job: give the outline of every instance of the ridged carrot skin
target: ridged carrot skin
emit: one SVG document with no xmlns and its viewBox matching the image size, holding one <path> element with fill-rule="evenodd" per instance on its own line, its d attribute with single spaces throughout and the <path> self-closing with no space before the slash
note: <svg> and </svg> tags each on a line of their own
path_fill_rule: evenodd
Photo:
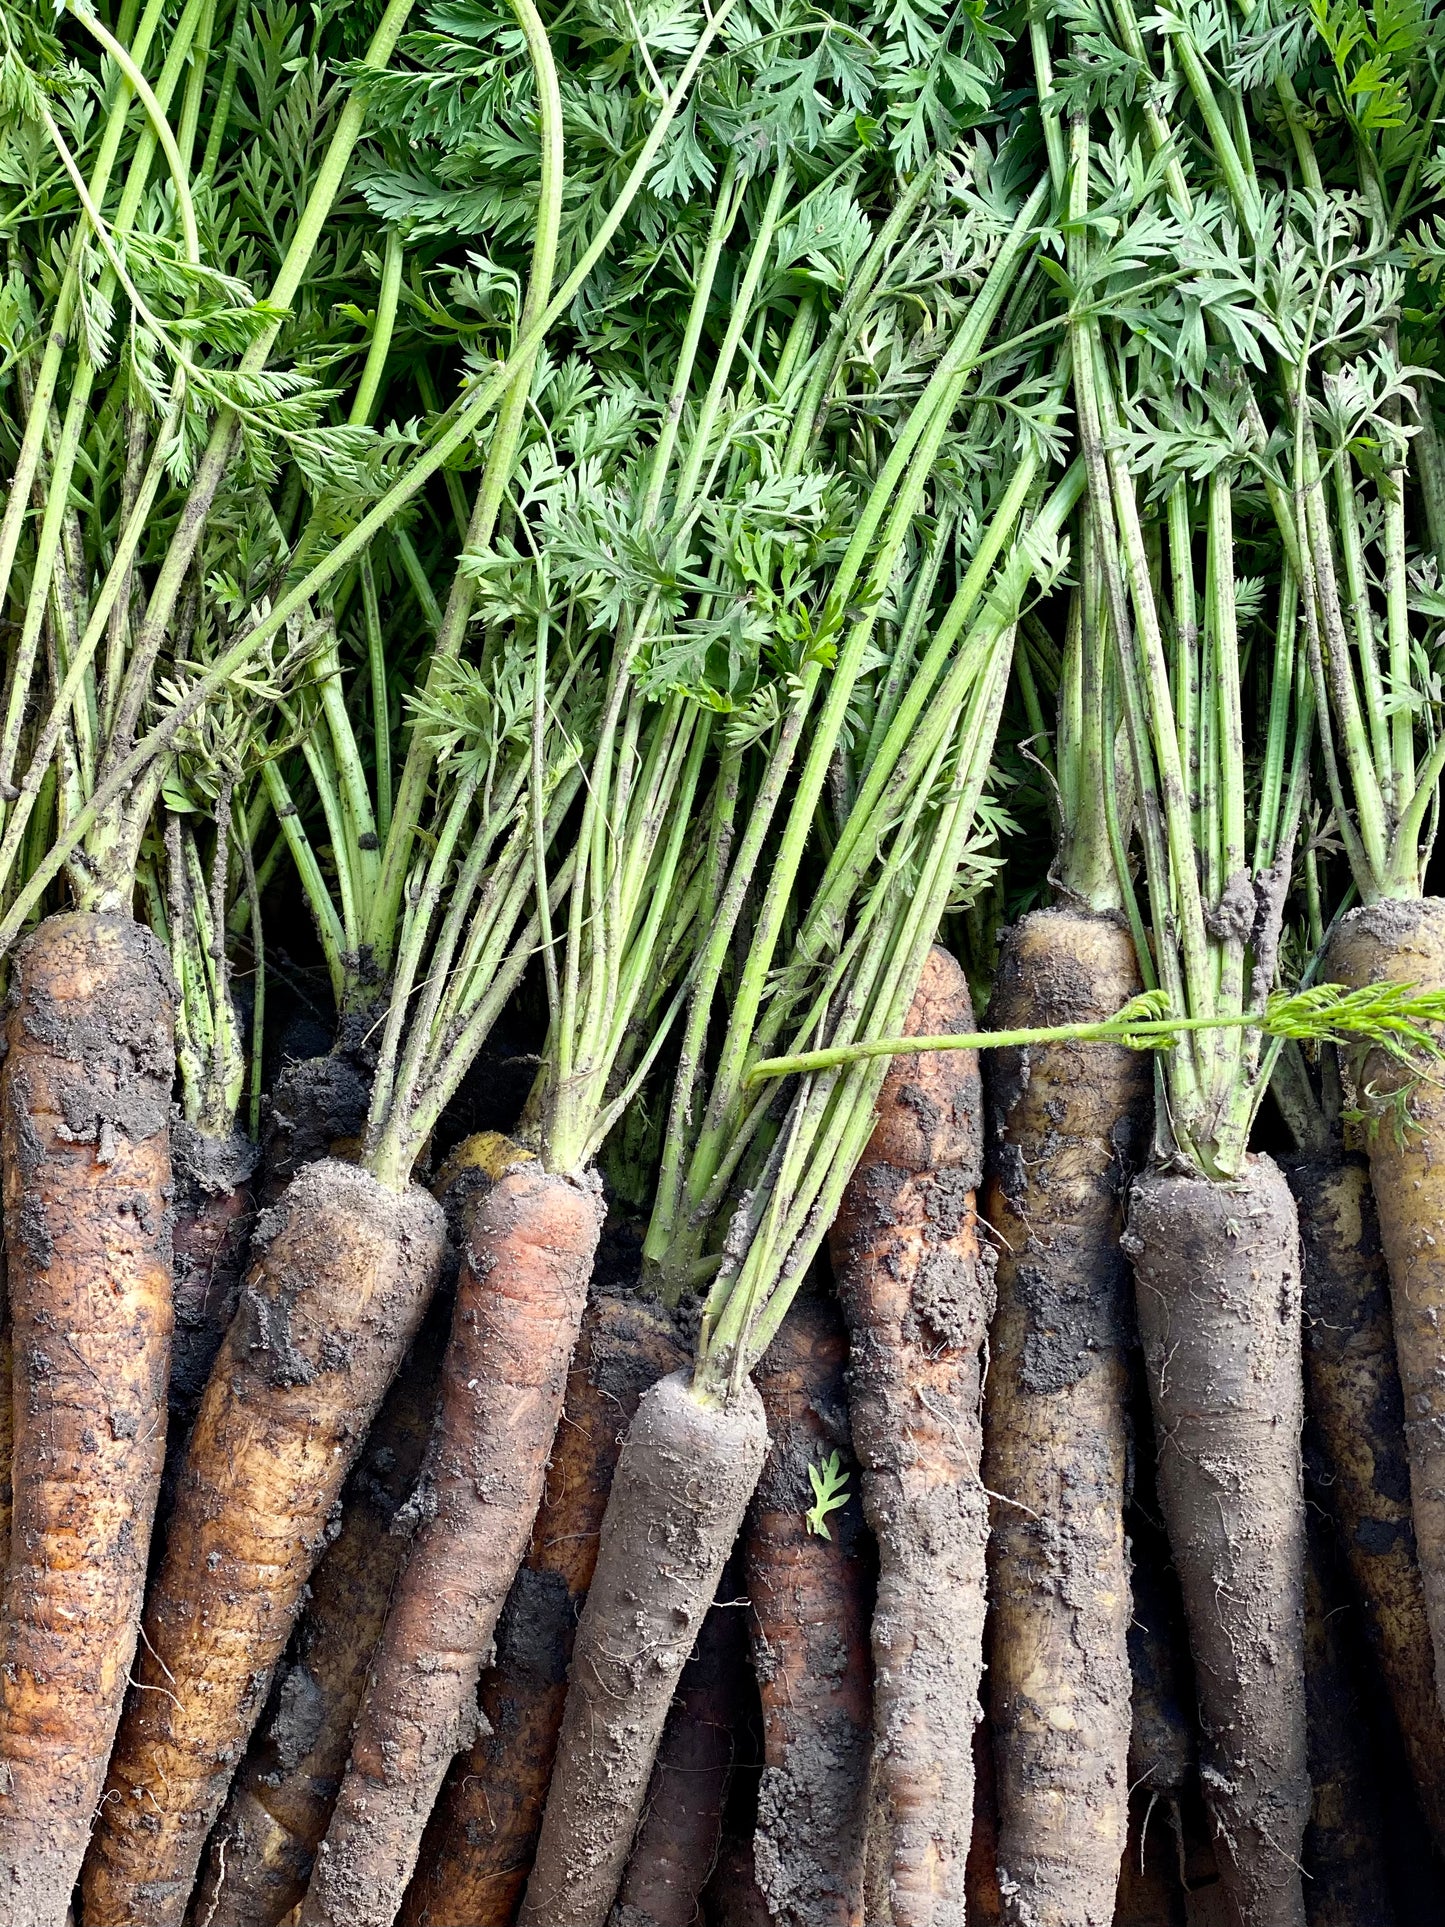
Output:
<svg viewBox="0 0 1445 1927">
<path fill-rule="evenodd" d="M 1436 1073 L 1417 1079 L 1410 1069 L 1377 1052 L 1351 1053 L 1348 1068 L 1360 1108 L 1367 1113 L 1370 1172 L 1390 1281 L 1395 1343 L 1403 1396 L 1416 1546 L 1434 1647 L 1437 1694 L 1445 1698 L 1445 1478 L 1445 1238 L 1445 1089 Z M 1324 977 L 1352 988 L 1380 981 L 1407 982 L 1423 991 L 1445 989 L 1445 900 L 1430 898 L 1407 901 L 1384 901 L 1350 911 L 1335 928 L 1325 955 Z"/>
<path fill-rule="evenodd" d="M 1129 1450 L 1126 1392 L 1131 1323 L 1127 1263 L 1119 1247 L 1124 1186 L 1143 1148 L 1152 1098 L 1152 1068 L 1143 1054 L 1119 1047 L 1064 1044 L 988 1053 L 985 1069 L 992 1125 L 984 1212 L 997 1235 L 997 1311 L 991 1329 L 983 1478 L 993 1500 L 988 1575 L 993 1644 L 988 1686 L 998 1802 L 1000 1883 L 1008 1919 L 1033 1927 L 1111 1927 L 1128 1821 L 1130 1583 L 1123 1514 Z M 1031 913 L 1005 937 L 990 1015 L 992 1028 L 1013 1029 L 1102 1021 L 1114 1015 L 1140 988 L 1132 941 L 1121 921 L 1070 906 Z"/>
<path fill-rule="evenodd" d="M 629 1292 L 598 1291 L 595 1281 L 569 1374 L 566 1398 L 529 1550 L 499 1623 L 497 1662 L 482 1676 L 478 1703 L 486 1726 L 469 1751 L 457 1757 L 428 1827 L 417 1869 L 400 1916 L 402 1927 L 511 1927 L 531 1868 L 562 1722 L 575 1629 L 595 1571 L 602 1520 L 625 1432 L 647 1387 L 682 1365 L 686 1356 L 670 1314 Z"/>
<path fill-rule="evenodd" d="M 906 1057 L 893 1065 L 880 1096 L 877 1124 L 830 1236 L 834 1272 L 851 1339 L 850 1395 L 865 1515 L 879 1543 L 880 1573 L 872 1636 L 875 1668 L 875 1756 L 884 1804 L 890 1869 L 888 1896 L 894 1927 L 962 1927 L 973 1802 L 972 1734 L 979 1714 L 988 1509 L 980 1473 L 983 1356 L 994 1303 L 993 1254 L 981 1234 L 974 1193 L 981 1176 L 982 1104 L 976 1053 L 959 1051 Z M 934 947 L 906 1022 L 910 1035 L 975 1029 L 966 980 L 955 959 Z"/>
<path fill-rule="evenodd" d="M 531 1162 L 505 1171 L 474 1202 L 444 1369 L 440 1409 L 428 1463 L 426 1515 L 397 1584 L 353 1734 L 351 1759 L 302 1910 L 303 1927 L 391 1927 L 415 1867 L 425 1825 L 453 1757 L 474 1739 L 478 1677 L 537 1513 L 602 1223 L 600 1184 L 554 1175 Z"/>
<path fill-rule="evenodd" d="M 112 1758 L 104 1806 L 82 1874 L 83 1919 L 100 1927 L 178 1927 L 186 1912 L 202 1848 L 261 1709 L 317 1559 L 327 1543 L 331 1512 L 436 1284 L 445 1244 L 442 1208 L 419 1186 L 396 1194 L 355 1166 L 327 1160 L 306 1167 L 257 1230 L 261 1245 L 202 1400 L 177 1488 L 165 1554 L 147 1600 L 144 1652 Z"/>
<path fill-rule="evenodd" d="M 14 1372 L 13 1521 L 0 1646 L 0 1909 L 10 1927 L 61 1927 L 94 1817 L 135 1651 L 150 1535 L 163 1463 L 169 1350 L 172 1327 L 169 1120 L 173 1073 L 173 985 L 165 958 L 150 933 L 122 914 L 74 913 L 47 918 L 16 955 L 0 1087 L 0 1127 Z"/>
<path fill-rule="evenodd" d="M 381 1409 L 342 1499 L 340 1529 L 313 1573 L 306 1606 L 260 1722 L 212 1834 L 193 1912 L 211 1927 L 278 1927 L 305 1895 L 318 1846 L 327 1829 L 349 1752 L 351 1729 L 408 1542 L 397 1515 L 414 1493 L 432 1431 L 445 1332 L 441 1306 L 434 1304 Z"/>
</svg>

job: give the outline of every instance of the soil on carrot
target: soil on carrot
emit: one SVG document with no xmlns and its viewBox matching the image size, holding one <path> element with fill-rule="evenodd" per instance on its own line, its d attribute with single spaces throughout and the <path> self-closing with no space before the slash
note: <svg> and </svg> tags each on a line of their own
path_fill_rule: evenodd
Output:
<svg viewBox="0 0 1445 1927">
<path fill-rule="evenodd" d="M 1300 1279 L 1298 1225 L 1292 1197 L 1273 1161 L 1255 1155 L 1238 1184 L 1213 1184 L 1195 1175 L 1152 1170 L 1135 1182 L 1125 1243 L 1136 1269 L 1136 1303 L 1159 1442 L 1158 1485 L 1183 1594 L 1196 1667 L 1202 1731 L 1201 1774 L 1212 1813 L 1224 1880 L 1243 1916 L 1267 1927 L 1300 1927 L 1304 1917 L 1297 1858 L 1311 1800 L 1306 1764 L 1303 1653 L 1304 1520 L 1300 1458 L 1302 1390 L 1299 1359 Z"/>
<path fill-rule="evenodd" d="M 892 1069 L 880 1096 L 877 1125 L 829 1238 L 835 1275 L 852 1342 L 849 1381 L 854 1444 L 861 1465 L 863 1510 L 879 1546 L 880 1576 L 873 1630 L 877 1767 L 886 1805 L 892 1910 L 899 1927 L 935 1920 L 940 1895 L 961 1912 L 972 1815 L 972 1733 L 979 1716 L 988 1508 L 980 1475 L 982 1371 L 988 1324 L 993 1312 L 993 1250 L 982 1240 L 974 1201 L 981 1165 L 982 1107 L 976 1055 L 959 1052 L 907 1057 Z M 906 1026 L 911 1034 L 930 1034 L 975 1028 L 963 971 L 946 952 L 932 950 Z"/>
<path fill-rule="evenodd" d="M 12 1918 L 60 1927 L 83 1855 L 132 1664 L 164 1448 L 168 1357 L 172 1325 L 169 1125 L 174 989 L 166 959 L 150 933 L 123 915 L 73 913 L 48 918 L 16 954 L 11 990 L 0 1111 L 14 1379 L 13 1533 L 5 1596 L 0 1703 L 0 1883 Z"/>
<path fill-rule="evenodd" d="M 237 1306 L 255 1212 L 250 1184 L 260 1155 L 256 1146 L 239 1131 L 223 1138 L 206 1135 L 177 1119 L 171 1129 L 175 1192 L 174 1254 L 175 1328 L 171 1355 L 170 1398 L 172 1417 L 186 1427 L 193 1419 L 213 1362 Z"/>
<path fill-rule="evenodd" d="M 775 1920 L 787 1927 L 849 1927 L 862 1920 L 863 1853 L 872 1725 L 870 1618 L 876 1587 L 876 1552 L 862 1516 L 845 1390 L 846 1334 L 836 1300 L 816 1282 L 797 1299 L 754 1375 L 765 1407 L 772 1442 L 744 1535 L 754 1668 L 761 1693 L 766 1745 L 754 1850 L 755 1872 Z M 830 1467 L 842 1501 L 810 1528 L 816 1497 L 811 1477 Z"/>
<path fill-rule="evenodd" d="M 595 1568 L 600 1528 L 623 1437 L 645 1389 L 685 1361 L 671 1313 L 635 1295 L 639 1240 L 615 1220 L 604 1231 L 593 1273 L 592 1293 L 569 1374 L 568 1390 L 529 1550 L 499 1621 L 495 1662 L 482 1676 L 479 1696 L 482 1724 L 476 1743 L 455 1761 L 431 1821 L 400 1918 L 404 1927 L 504 1927 L 513 1917 L 531 1866 L 561 1725 L 575 1629 Z"/>
</svg>

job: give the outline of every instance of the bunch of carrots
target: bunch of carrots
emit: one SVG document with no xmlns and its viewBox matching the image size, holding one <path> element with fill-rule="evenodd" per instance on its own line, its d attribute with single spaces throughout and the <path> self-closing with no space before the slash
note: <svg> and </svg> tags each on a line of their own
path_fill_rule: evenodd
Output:
<svg viewBox="0 0 1445 1927">
<path fill-rule="evenodd" d="M 0 965 L 8 992 L 0 1073 L 0 1921 L 23 1927 L 1416 1927 L 1445 1920 L 1445 918 L 1434 907 L 1445 727 L 1445 20 L 1434 0 L 967 0 L 704 0 L 0 0 Z"/>
</svg>

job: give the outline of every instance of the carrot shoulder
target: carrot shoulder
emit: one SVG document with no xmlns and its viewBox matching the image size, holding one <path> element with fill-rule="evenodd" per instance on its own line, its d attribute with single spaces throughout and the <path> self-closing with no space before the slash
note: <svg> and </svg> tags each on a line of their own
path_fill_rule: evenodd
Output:
<svg viewBox="0 0 1445 1927">
<path fill-rule="evenodd" d="M 184 1916 L 204 1841 L 266 1697 L 271 1672 L 284 1649 L 341 1489 L 436 1283 L 443 1251 L 442 1208 L 419 1186 L 393 1193 L 358 1168 L 329 1160 L 306 1167 L 258 1229 L 262 1244 L 203 1397 L 178 1485 L 166 1551 L 146 1605 L 144 1654 L 113 1755 L 105 1803 L 83 1874 L 84 1918 L 102 1927 L 175 1927 Z"/>
<path fill-rule="evenodd" d="M 424 1828 L 453 1756 L 474 1739 L 477 1680 L 538 1508 L 603 1217 L 599 1188 L 525 1164 L 506 1171 L 477 1199 L 469 1229 L 428 1472 L 427 1513 L 397 1587 L 356 1725 L 349 1766 L 302 1912 L 304 1927 L 391 1927 L 415 1866 Z"/>
<path fill-rule="evenodd" d="M 895 1927 L 951 1927 L 963 1921 L 974 1780 L 971 1741 L 979 1710 L 988 1516 L 980 1473 L 982 1360 L 994 1297 L 992 1252 L 982 1243 L 975 1200 L 981 1153 L 981 1098 L 976 1054 L 954 1052 L 911 1056 L 894 1065 L 882 1091 L 876 1130 L 849 1186 L 831 1240 L 835 1275 L 851 1338 L 852 1419 L 865 1514 L 878 1540 L 881 1572 L 873 1627 L 876 1769 L 882 1775 L 891 1840 L 889 1896 Z M 930 1034 L 975 1028 L 967 986 L 958 963 L 937 947 L 930 954 L 907 1022 L 910 1034 Z"/>
<path fill-rule="evenodd" d="M 17 954 L 0 1097 L 0 1129 L 14 1354 L 14 1514 L 5 1597 L 0 1707 L 0 1891 L 10 1927 L 50 1927 L 63 1921 L 91 1827 L 135 1649 L 150 1535 L 164 1453 L 171 1302 L 168 1121 L 173 1070 L 173 988 L 164 956 L 149 933 L 121 914 L 77 913 L 48 918 Z"/>
</svg>

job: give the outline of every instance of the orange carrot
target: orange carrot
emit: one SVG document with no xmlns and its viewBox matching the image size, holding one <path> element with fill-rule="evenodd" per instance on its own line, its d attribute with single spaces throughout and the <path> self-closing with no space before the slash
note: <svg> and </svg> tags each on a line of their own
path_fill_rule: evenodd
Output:
<svg viewBox="0 0 1445 1927">
<path fill-rule="evenodd" d="M 144 1653 L 113 1755 L 105 1803 L 82 1877 L 84 1918 L 98 1927 L 175 1927 L 184 1917 L 204 1841 L 264 1702 L 272 1670 L 285 1647 L 342 1487 L 434 1287 L 444 1251 L 442 1207 L 417 1185 L 397 1193 L 354 1166 L 328 1160 L 308 1166 L 258 1227 L 259 1250 L 205 1391 L 179 1480 L 166 1551 L 146 1604 Z"/>
<path fill-rule="evenodd" d="M 166 1386 L 171 1325 L 169 1109 L 173 1074 L 173 988 L 166 960 L 150 933 L 122 914 L 74 913 L 48 918 L 16 955 L 0 1089 L 0 1129 L 14 1372 L 13 1522 L 6 1582 L 0 1696 L 0 1883 L 5 1919 L 15 1927 L 57 1927 L 64 1920 L 94 1816 L 135 1650 L 148 1549 L 164 1453 Z"/>
<path fill-rule="evenodd" d="M 880 1097 L 876 1129 L 848 1189 L 831 1238 L 835 1274 L 851 1338 L 850 1400 L 864 1511 L 879 1543 L 880 1577 L 873 1627 L 876 1767 L 882 1777 L 889 1839 L 889 1902 L 896 1927 L 935 1927 L 962 1919 L 973 1802 L 972 1732 L 979 1716 L 987 1507 L 980 1475 L 982 1362 L 993 1298 L 993 1255 L 982 1239 L 975 1205 L 983 1130 L 977 1058 L 971 1051 L 913 1055 L 893 1065 Z M 937 946 L 929 955 L 906 1025 L 910 1035 L 968 1031 L 975 1026 L 963 971 Z"/>
<path fill-rule="evenodd" d="M 304 1927 L 391 1927 L 415 1867 L 424 1827 L 453 1756 L 475 1738 L 477 1680 L 539 1506 L 550 1444 L 556 1429 L 602 1221 L 599 1186 L 550 1174 L 531 1160 L 506 1169 L 479 1198 L 471 1218 L 429 1467 L 426 1515 L 397 1586 L 354 1732 L 351 1759 L 302 1911 Z"/>
</svg>

